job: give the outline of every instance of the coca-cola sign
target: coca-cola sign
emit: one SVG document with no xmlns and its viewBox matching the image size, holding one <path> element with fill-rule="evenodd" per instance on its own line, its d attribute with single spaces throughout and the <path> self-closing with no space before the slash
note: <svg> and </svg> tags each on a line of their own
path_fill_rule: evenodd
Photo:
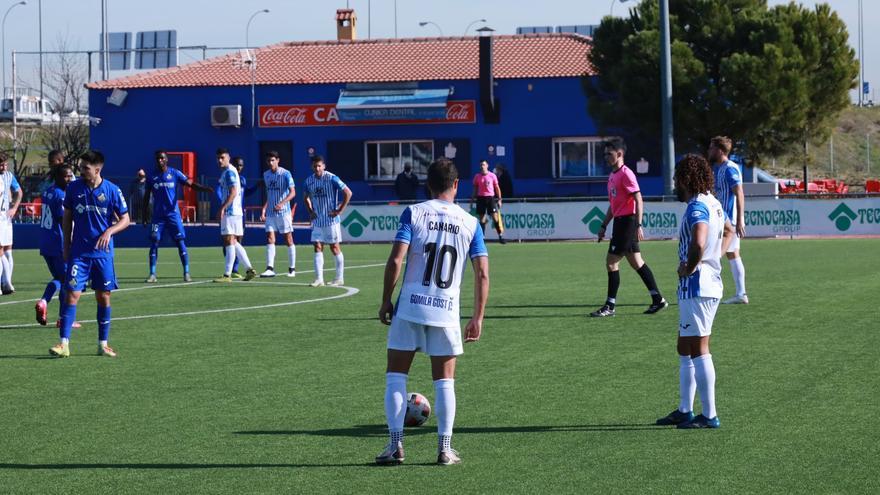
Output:
<svg viewBox="0 0 880 495">
<path fill-rule="evenodd" d="M 285 105 L 261 105 L 259 107 L 259 127 L 291 127 L 324 126 L 369 125 L 425 124 L 448 123 L 452 124 L 467 123 L 474 123 L 476 119 L 476 104 L 474 100 L 447 101 L 445 118 L 415 119 L 385 119 L 381 118 L 350 121 L 340 119 L 335 103 L 319 104 Z"/>
</svg>

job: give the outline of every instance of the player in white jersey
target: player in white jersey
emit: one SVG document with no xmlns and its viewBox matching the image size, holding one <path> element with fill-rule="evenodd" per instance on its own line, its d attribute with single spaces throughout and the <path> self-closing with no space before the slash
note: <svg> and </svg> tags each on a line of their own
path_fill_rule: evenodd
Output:
<svg viewBox="0 0 880 495">
<path fill-rule="evenodd" d="M 456 405 L 454 387 L 455 357 L 463 353 L 459 316 L 460 284 L 469 257 L 474 268 L 475 280 L 473 314 L 465 329 L 465 342 L 474 342 L 480 339 L 485 306 L 489 291 L 488 256 L 481 229 L 475 218 L 454 203 L 458 187 L 458 171 L 450 160 L 441 157 L 428 167 L 427 183 L 435 199 L 408 207 L 401 216 L 399 229 L 385 268 L 383 298 L 379 313 L 380 320 L 390 327 L 388 332 L 385 410 L 391 441 L 375 460 L 377 464 L 399 464 L 404 460 L 403 429 L 407 405 L 406 386 L 410 367 L 416 351 L 421 350 L 430 356 L 435 393 L 435 409 L 438 420 L 438 464 L 457 464 L 462 461 L 450 445 Z M 406 267 L 396 305 L 390 302 L 405 258 Z"/>
<path fill-rule="evenodd" d="M 710 162 L 716 166 L 715 173 L 715 195 L 721 204 L 729 220 L 734 227 L 737 234 L 725 252 L 730 265 L 736 289 L 735 295 L 721 302 L 723 304 L 748 304 L 749 300 L 745 289 L 745 270 L 740 254 L 740 239 L 746 236 L 744 216 L 745 204 L 740 167 L 727 157 L 732 149 L 732 141 L 726 136 L 717 136 L 711 139 L 708 154 Z"/>
<path fill-rule="evenodd" d="M 0 151 L 0 294 L 7 295 L 16 292 L 12 284 L 13 262 L 12 251 L 13 239 L 13 221 L 23 196 L 23 192 L 13 173 L 8 170 L 8 156 Z"/>
<path fill-rule="evenodd" d="M 225 250 L 225 268 L 223 276 L 213 281 L 226 283 L 231 282 L 231 273 L 236 257 L 247 267 L 245 281 L 251 280 L 256 276 L 245 250 L 237 240 L 237 236 L 244 236 L 242 200 L 240 192 L 241 188 L 238 172 L 230 164 L 230 156 L 228 150 L 221 148 L 216 153 L 218 164 L 222 172 L 220 179 L 221 195 L 224 199 L 220 207 L 219 217 L 221 233 Z"/>
<path fill-rule="evenodd" d="M 323 271 L 323 245 L 328 243 L 335 260 L 336 275 L 334 279 L 329 285 L 339 286 L 344 284 L 344 258 L 340 248 L 341 236 L 340 217 L 350 201 L 353 193 L 340 178 L 326 170 L 323 156 L 317 155 L 311 158 L 311 166 L 314 173 L 305 180 L 305 196 L 304 201 L 312 220 L 312 228 L 311 241 L 314 246 L 314 263 L 316 278 L 311 287 L 324 286 Z M 340 192 L 343 196 L 342 201 L 338 200 Z"/>
<path fill-rule="evenodd" d="M 715 314 L 723 292 L 720 257 L 734 235 L 733 228 L 726 217 L 722 206 L 711 193 L 714 180 L 708 162 L 699 155 L 689 154 L 677 163 L 674 178 L 676 194 L 687 206 L 681 222 L 679 237 L 678 295 L 680 320 L 677 343 L 680 365 L 680 407 L 656 422 L 661 425 L 676 425 L 680 428 L 718 428 L 720 424 L 715 407 L 715 370 L 709 348 L 709 341 Z M 693 413 L 694 396 L 698 388 L 703 412 L 695 417 Z"/>
<path fill-rule="evenodd" d="M 262 205 L 261 220 L 265 221 L 265 228 L 267 237 L 266 256 L 267 269 L 259 276 L 264 278 L 276 276 L 274 270 L 276 233 L 284 235 L 288 249 L 288 256 L 289 262 L 288 277 L 295 277 L 296 254 L 293 235 L 292 213 L 290 203 L 296 195 L 295 184 L 291 173 L 280 166 L 280 154 L 276 151 L 268 151 L 266 155 L 267 170 L 263 174 L 263 180 L 266 190 L 266 202 Z"/>
</svg>

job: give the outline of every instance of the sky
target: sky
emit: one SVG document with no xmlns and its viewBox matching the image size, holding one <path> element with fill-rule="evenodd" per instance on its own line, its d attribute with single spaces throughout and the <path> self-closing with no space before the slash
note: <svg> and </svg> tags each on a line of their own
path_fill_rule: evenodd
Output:
<svg viewBox="0 0 880 495">
<path fill-rule="evenodd" d="M 358 37 L 387 38 L 395 37 L 395 4 L 397 37 L 437 36 L 441 32 L 447 36 L 461 36 L 472 21 L 482 19 L 499 34 L 515 34 L 517 26 L 596 24 L 613 9 L 614 15 L 624 15 L 635 2 L 622 3 L 616 0 L 421 0 L 109 0 L 108 24 L 111 32 L 130 32 L 177 29 L 179 45 L 206 45 L 212 47 L 244 46 L 246 22 L 254 12 L 269 8 L 270 13 L 257 15 L 250 24 L 250 45 L 263 46 L 283 41 L 322 40 L 336 39 L 334 10 L 349 5 L 358 14 Z M 42 0 L 43 50 L 57 49 L 59 36 L 66 39 L 69 49 L 97 50 L 101 23 L 101 0 Z M 38 25 L 38 0 L 27 0 L 27 5 L 17 6 L 10 11 L 5 26 L 6 69 L 7 81 L 11 80 L 11 51 L 37 51 L 39 46 Z M 865 77 L 874 92 L 880 83 L 880 0 L 863 0 L 865 63 Z M 858 22 L 858 0 L 828 0 L 829 4 L 847 24 L 850 34 L 850 42 L 855 48 Z M 26 79 L 35 80 L 37 56 L 20 55 L 17 62 Z M 201 51 L 183 51 L 179 63 L 187 63 L 201 58 Z M 21 0 L 0 0 L 0 15 L 13 4 Z M 787 3 L 783 0 L 769 0 L 770 6 Z M 812 6 L 817 1 L 801 0 L 802 4 Z M 435 22 L 421 28 L 419 21 Z M 471 30 L 481 27 L 484 23 L 475 23 Z M 114 72 L 112 76 L 123 76 L 123 72 Z"/>
</svg>

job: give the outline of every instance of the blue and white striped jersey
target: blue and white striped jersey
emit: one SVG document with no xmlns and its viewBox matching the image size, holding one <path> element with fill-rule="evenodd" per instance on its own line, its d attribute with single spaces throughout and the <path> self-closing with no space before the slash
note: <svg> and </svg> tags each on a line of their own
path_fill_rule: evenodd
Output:
<svg viewBox="0 0 880 495">
<path fill-rule="evenodd" d="M 222 173 L 219 181 L 221 193 L 221 206 L 229 196 L 232 187 L 238 187 L 239 191 L 235 196 L 233 200 L 226 210 L 226 215 L 233 216 L 243 216 L 242 201 L 242 196 L 241 192 L 243 188 L 240 182 L 238 173 L 232 165 L 226 167 Z"/>
<path fill-rule="evenodd" d="M 340 203 L 338 194 L 348 186 L 338 177 L 335 174 L 325 171 L 320 178 L 313 174 L 308 177 L 305 182 L 305 192 L 310 197 L 313 209 L 316 214 L 316 218 L 312 220 L 312 227 L 327 227 L 340 222 L 340 216 L 330 217 L 329 213 L 333 210 L 337 209 Z"/>
<path fill-rule="evenodd" d="M 394 241 L 409 244 L 406 266 L 394 316 L 409 321 L 425 325 L 457 328 L 460 324 L 459 318 L 460 308 L 459 300 L 460 286 L 467 260 L 488 255 L 482 232 L 476 218 L 455 204 L 435 199 L 407 207 L 401 216 L 399 228 Z"/>
<path fill-rule="evenodd" d="M 742 175 L 738 164 L 730 160 L 728 160 L 717 167 L 715 174 L 715 195 L 722 206 L 727 217 L 732 224 L 736 225 L 737 213 L 736 196 L 733 191 L 733 188 L 742 184 Z"/>
<path fill-rule="evenodd" d="M 290 193 L 290 189 L 295 187 L 294 179 L 289 171 L 279 166 L 275 173 L 270 168 L 263 173 L 263 181 L 265 185 L 267 194 L 266 211 L 266 216 L 281 217 L 290 215 L 291 210 L 289 201 L 281 201 Z M 281 202 L 283 207 L 280 211 L 276 211 L 274 207 Z"/>
<path fill-rule="evenodd" d="M 701 194 L 689 201 L 682 219 L 679 236 L 679 263 L 687 262 L 689 248 L 692 238 L 694 226 L 700 223 L 707 223 L 709 228 L 706 245 L 696 271 L 690 275 L 679 279 L 678 296 L 679 300 L 700 297 L 721 298 L 723 291 L 720 260 L 721 256 L 722 237 L 724 232 L 725 216 L 722 206 L 714 196 L 707 194 Z"/>
<path fill-rule="evenodd" d="M 0 213 L 5 214 L 12 205 L 12 193 L 21 189 L 20 185 L 12 172 L 7 170 L 7 171 L 0 175 Z M 8 218 L 3 218 L 2 220 L 8 220 Z"/>
</svg>

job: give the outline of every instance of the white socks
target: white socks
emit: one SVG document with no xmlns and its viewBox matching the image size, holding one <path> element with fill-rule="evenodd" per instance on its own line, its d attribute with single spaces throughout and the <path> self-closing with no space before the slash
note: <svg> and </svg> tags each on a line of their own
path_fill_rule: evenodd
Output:
<svg viewBox="0 0 880 495">
<path fill-rule="evenodd" d="M 238 242 L 235 243 L 234 251 L 240 262 L 243 263 L 248 270 L 252 269 L 252 266 L 244 247 Z"/>
<path fill-rule="evenodd" d="M 680 363 L 680 401 L 678 410 L 683 413 L 692 412 L 693 406 L 696 390 L 695 371 L 694 363 L 689 355 L 679 355 Z"/>
<path fill-rule="evenodd" d="M 4 287 L 10 285 L 11 278 L 9 275 L 10 270 L 8 266 L 8 262 L 4 255 L 0 257 L 0 282 Z"/>
<path fill-rule="evenodd" d="M 403 431 L 405 417 L 407 406 L 407 398 L 406 387 L 408 375 L 402 373 L 388 372 L 386 375 L 386 386 L 384 402 L 387 424 L 389 431 L 393 433 L 398 433 Z"/>
<path fill-rule="evenodd" d="M 704 354 L 693 359 L 694 368 L 695 372 L 696 384 L 699 391 L 702 408 L 702 415 L 709 419 L 716 417 L 717 413 L 715 407 L 715 371 L 711 354 Z"/>
<path fill-rule="evenodd" d="M 7 275 L 9 283 L 11 284 L 12 280 L 13 269 L 14 265 L 12 253 L 11 249 L 4 252 L 4 256 L 8 263 L 8 273 Z"/>
<path fill-rule="evenodd" d="M 231 274 L 235 259 L 235 249 L 230 245 L 224 247 L 225 262 L 225 266 L 224 275 L 229 277 Z"/>
<path fill-rule="evenodd" d="M 314 255 L 314 268 L 316 280 L 323 280 L 323 267 L 324 265 L 323 252 L 316 252 Z"/>
<path fill-rule="evenodd" d="M 437 417 L 438 433 L 439 437 L 451 437 L 454 423 L 456 408 L 456 400 L 454 386 L 454 379 L 441 379 L 433 382 L 435 391 L 435 409 Z"/>
<path fill-rule="evenodd" d="M 335 265 L 336 273 L 335 280 L 344 280 L 344 258 L 341 250 L 338 255 L 334 255 L 335 261 Z"/>
<path fill-rule="evenodd" d="M 736 289 L 736 296 L 742 296 L 746 294 L 745 283 L 745 271 L 741 256 L 733 259 L 729 260 L 730 265 Z"/>
<path fill-rule="evenodd" d="M 296 265 L 296 249 L 295 245 L 291 245 L 289 246 L 288 247 L 288 254 L 289 268 L 294 269 L 295 269 Z"/>
<path fill-rule="evenodd" d="M 266 244 L 266 264 L 267 268 L 274 267 L 274 264 L 276 252 L 276 248 L 275 244 Z"/>
</svg>

